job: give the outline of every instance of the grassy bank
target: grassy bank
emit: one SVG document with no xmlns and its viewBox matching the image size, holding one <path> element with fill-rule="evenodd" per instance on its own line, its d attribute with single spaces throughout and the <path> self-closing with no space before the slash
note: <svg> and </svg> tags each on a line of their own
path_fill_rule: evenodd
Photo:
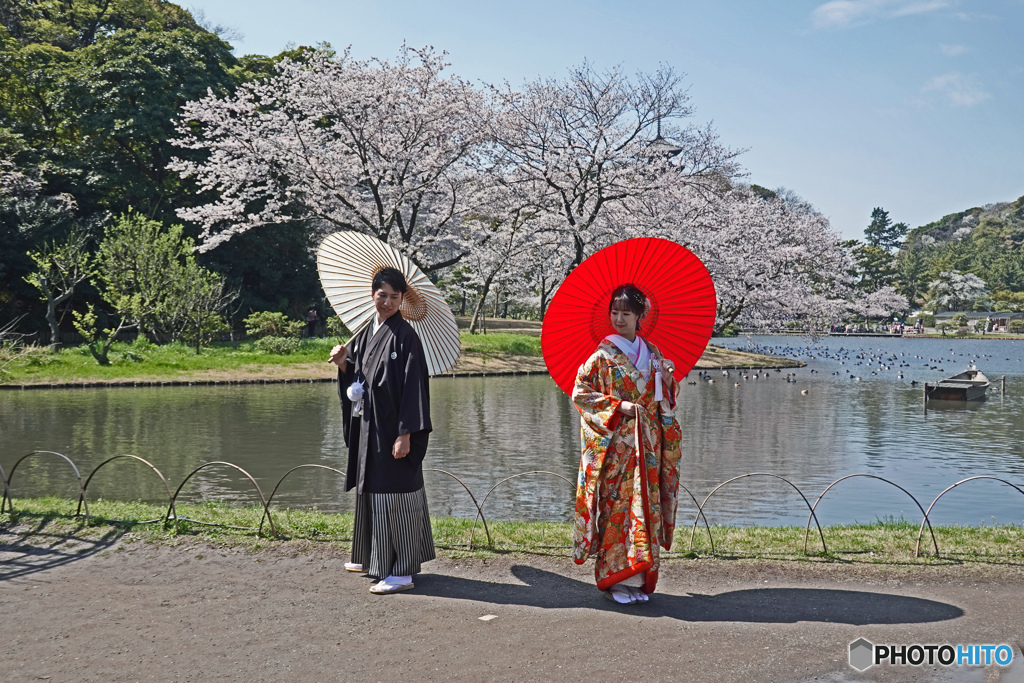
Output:
<svg viewBox="0 0 1024 683">
<path fill-rule="evenodd" d="M 297 351 L 287 354 L 273 354 L 258 350 L 252 341 L 242 342 L 236 347 L 229 343 L 217 343 L 210 347 L 203 347 L 198 354 L 190 347 L 181 344 L 149 345 L 115 342 L 109 355 L 110 365 L 99 365 L 85 346 L 65 348 L 51 354 L 43 349 L 34 349 L 24 360 L 9 368 L 11 383 L 94 381 L 109 381 L 138 378 L 173 379 L 186 375 L 198 375 L 213 371 L 228 371 L 257 373 L 268 367 L 316 363 L 323 363 L 337 339 L 307 339 L 301 341 Z"/>
<path fill-rule="evenodd" d="M 0 516 L 0 532 L 5 543 L 18 543 L 37 535 L 52 544 L 54 537 L 91 538 L 121 536 L 126 540 L 174 543 L 189 539 L 254 549 L 285 543 L 325 543 L 345 549 L 351 541 L 352 514 L 327 514 L 317 510 L 272 509 L 277 538 L 272 538 L 266 525 L 263 538 L 255 534 L 263 513 L 262 507 L 238 507 L 221 504 L 177 505 L 178 526 L 142 522 L 162 519 L 167 510 L 166 506 L 141 503 L 98 500 L 90 503 L 91 523 L 74 516 L 76 502 L 63 498 L 14 499 L 15 514 Z M 699 528 L 690 553 L 688 517 L 683 516 L 675 537 L 673 551 L 665 554 L 669 558 L 774 559 L 791 561 L 913 565 L 972 563 L 1024 565 L 1024 526 L 934 527 L 941 555 L 936 559 L 927 530 L 922 541 L 922 553 L 933 553 L 914 558 L 918 524 L 903 521 L 826 527 L 824 533 L 829 552 L 823 553 L 820 539 L 812 526 L 807 555 L 803 553 L 804 528 L 800 527 L 712 527 L 716 552 L 711 552 L 706 529 Z M 485 557 L 509 553 L 568 556 L 573 526 L 568 523 L 489 521 L 488 526 L 494 547 L 489 549 L 483 525 L 468 519 L 432 518 L 436 545 L 447 555 Z"/>
<path fill-rule="evenodd" d="M 342 340 L 330 338 L 302 340 L 297 350 L 286 355 L 260 351 L 252 340 L 237 344 L 219 343 L 201 349 L 197 355 L 192 348 L 179 344 L 162 345 L 125 343 L 115 343 L 111 349 L 109 365 L 99 365 L 84 346 L 62 349 L 53 355 L 43 348 L 35 348 L 23 359 L 7 368 L 7 374 L 0 373 L 0 384 L 33 385 L 93 383 L 122 383 L 164 381 L 202 381 L 307 380 L 328 379 L 334 376 L 334 368 L 326 362 L 332 347 Z M 475 335 L 461 332 L 462 355 L 452 374 L 527 372 L 545 372 L 539 336 L 528 332 L 497 332 Z M 710 346 L 698 363 L 697 368 L 742 367 L 794 367 L 802 364 L 786 359 L 769 357 Z"/>
<path fill-rule="evenodd" d="M 0 377 L 0 381 L 12 384 L 36 384 L 157 380 L 171 381 L 200 379 L 241 380 L 260 378 L 278 379 L 287 377 L 295 379 L 330 378 L 334 373 L 333 367 L 326 362 L 332 347 L 344 340 L 332 338 L 303 339 L 297 350 L 286 354 L 269 353 L 258 349 L 252 340 L 237 344 L 219 343 L 201 349 L 198 354 L 191 348 L 181 344 L 157 345 L 142 345 L 117 342 L 111 349 L 109 366 L 98 365 L 85 346 L 62 349 L 54 355 L 43 349 L 35 349 L 19 362 L 8 368 L 8 374 Z M 484 335 L 462 335 L 463 353 L 467 360 L 495 358 L 540 357 L 540 338 L 522 334 L 501 333 Z"/>
</svg>

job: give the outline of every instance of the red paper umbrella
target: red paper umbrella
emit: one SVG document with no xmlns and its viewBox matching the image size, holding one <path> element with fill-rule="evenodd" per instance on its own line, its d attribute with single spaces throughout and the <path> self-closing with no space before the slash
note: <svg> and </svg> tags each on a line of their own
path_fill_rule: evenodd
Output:
<svg viewBox="0 0 1024 683">
<path fill-rule="evenodd" d="M 668 359 L 674 362 L 677 381 L 691 370 L 705 349 L 713 330 L 716 316 L 716 296 L 711 276 L 702 262 L 686 248 L 668 240 L 657 238 L 636 238 L 619 242 L 597 252 L 572 271 L 556 292 L 545 315 L 541 340 L 544 359 L 552 378 L 566 393 L 571 394 L 579 367 L 586 361 L 605 337 L 615 333 L 608 314 L 608 305 L 612 291 L 622 284 L 633 283 L 646 295 L 650 303 L 650 310 L 642 321 L 640 336 L 656 345 Z"/>
</svg>

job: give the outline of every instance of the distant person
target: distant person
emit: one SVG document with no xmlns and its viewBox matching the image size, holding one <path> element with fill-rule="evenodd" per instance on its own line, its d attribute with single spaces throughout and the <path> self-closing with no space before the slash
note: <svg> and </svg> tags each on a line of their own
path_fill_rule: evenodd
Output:
<svg viewBox="0 0 1024 683">
<path fill-rule="evenodd" d="M 423 479 L 422 465 L 431 431 L 427 365 L 421 341 L 399 310 L 408 286 L 402 272 L 388 266 L 374 276 L 371 289 L 376 314 L 368 325 L 345 346 L 334 346 L 329 360 L 339 367 L 339 391 L 343 413 L 344 435 L 348 451 L 346 490 L 356 489 L 355 515 L 351 559 L 345 569 L 365 573 L 379 581 L 370 588 L 370 593 L 385 594 L 413 589 L 413 576 L 420 572 L 422 563 L 436 558 Z"/>
<path fill-rule="evenodd" d="M 625 284 L 613 290 L 607 310 L 616 333 L 605 338 L 578 371 L 572 398 L 581 415 L 582 451 L 575 512 L 573 559 L 579 564 L 594 556 L 597 586 L 611 600 L 619 604 L 647 602 L 658 581 L 660 547 L 670 549 L 674 532 L 678 490 L 681 429 L 674 414 L 676 386 L 673 363 L 665 359 L 657 348 L 640 336 L 641 323 L 649 305 L 645 296 L 635 285 Z"/>
<path fill-rule="evenodd" d="M 315 337 L 317 325 L 319 320 L 318 318 L 318 314 L 315 308 L 310 308 L 306 315 L 306 327 L 307 337 L 311 338 Z"/>
</svg>

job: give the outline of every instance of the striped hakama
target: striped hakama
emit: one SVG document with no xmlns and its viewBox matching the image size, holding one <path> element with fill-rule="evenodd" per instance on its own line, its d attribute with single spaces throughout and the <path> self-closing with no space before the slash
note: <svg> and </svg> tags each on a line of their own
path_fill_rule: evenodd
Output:
<svg viewBox="0 0 1024 683">
<path fill-rule="evenodd" d="M 356 496 L 352 552 L 352 562 L 362 565 L 369 576 L 380 579 L 390 576 L 411 576 L 420 572 L 422 563 L 436 558 L 426 498 L 424 488 L 408 493 L 363 493 Z"/>
</svg>

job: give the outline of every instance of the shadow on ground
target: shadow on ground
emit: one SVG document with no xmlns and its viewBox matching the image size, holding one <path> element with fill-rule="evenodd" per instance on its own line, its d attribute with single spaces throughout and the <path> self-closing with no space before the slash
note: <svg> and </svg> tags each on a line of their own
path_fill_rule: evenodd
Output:
<svg viewBox="0 0 1024 683">
<path fill-rule="evenodd" d="M 628 612 L 637 616 L 666 617 L 692 622 L 794 623 L 801 621 L 857 625 L 926 623 L 956 619 L 964 614 L 963 610 L 953 605 L 926 599 L 883 593 L 826 589 L 782 588 L 760 588 L 734 591 L 713 595 L 694 593 L 682 596 L 658 593 L 647 604 L 619 606 L 607 601 L 593 585 L 551 572 L 526 566 L 513 566 L 512 574 L 526 585 L 503 584 L 441 575 L 419 575 L 416 580 L 416 593 L 426 595 L 493 603 L 560 609 L 587 607 L 595 609 Z"/>
<path fill-rule="evenodd" d="M 8 524 L 0 525 L 0 583 L 58 567 L 89 557 L 114 546 L 125 531 L 111 528 L 99 538 L 83 538 L 71 533 L 57 533 L 46 530 L 50 520 L 46 516 L 33 519 L 21 514 L 21 522 L 14 529 Z"/>
</svg>

